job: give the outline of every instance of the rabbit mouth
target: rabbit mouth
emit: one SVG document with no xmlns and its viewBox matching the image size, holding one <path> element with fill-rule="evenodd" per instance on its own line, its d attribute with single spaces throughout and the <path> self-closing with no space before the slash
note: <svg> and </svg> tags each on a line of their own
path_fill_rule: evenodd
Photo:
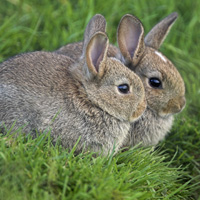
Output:
<svg viewBox="0 0 200 200">
<path fill-rule="evenodd" d="M 166 109 L 162 110 L 159 114 L 159 116 L 163 117 L 164 118 L 168 118 L 168 117 L 179 113 L 184 109 L 185 105 L 183 106 L 178 106 L 180 105 L 176 106 L 175 106 L 169 109 L 170 110 Z"/>
<path fill-rule="evenodd" d="M 170 113 L 169 113 L 162 112 L 158 113 L 159 116 L 165 119 L 177 114 L 181 112 L 184 108 L 181 109 Z"/>
<path fill-rule="evenodd" d="M 184 107 L 181 109 L 179 109 L 175 111 L 176 110 L 172 110 L 168 109 L 170 110 L 163 109 L 160 111 L 156 111 L 156 110 L 151 108 L 151 106 L 150 108 L 148 105 L 147 110 L 150 110 L 155 117 L 156 117 L 156 116 L 160 118 L 167 119 L 176 114 L 180 113 L 184 108 Z"/>
</svg>

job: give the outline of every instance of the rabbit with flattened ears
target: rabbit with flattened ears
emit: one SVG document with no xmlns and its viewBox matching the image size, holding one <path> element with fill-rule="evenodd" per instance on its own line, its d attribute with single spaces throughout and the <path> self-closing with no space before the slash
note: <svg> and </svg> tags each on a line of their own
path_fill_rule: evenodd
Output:
<svg viewBox="0 0 200 200">
<path fill-rule="evenodd" d="M 146 108 L 146 103 L 143 84 L 140 79 L 136 74 L 126 67 L 117 59 L 108 57 L 107 54 L 109 43 L 108 38 L 105 32 L 106 23 L 104 17 L 100 15 L 96 15 L 89 23 L 85 31 L 81 58 L 75 61 L 68 56 L 47 52 L 35 52 L 18 55 L 7 60 L 0 64 L 0 123 L 10 127 L 16 119 L 15 129 L 25 125 L 23 132 L 35 134 L 34 130 L 39 130 L 44 131 L 49 125 L 57 113 L 57 116 L 51 126 L 51 135 L 55 143 L 59 137 L 63 146 L 71 149 L 80 137 L 80 140 L 77 146 L 76 152 L 82 151 L 85 148 L 97 152 L 103 152 L 103 154 L 107 154 L 112 151 L 115 145 L 115 153 L 122 146 L 130 128 L 130 123 L 139 118 Z"/>
<path fill-rule="evenodd" d="M 140 77 L 144 85 L 147 104 L 147 108 L 141 118 L 135 122 L 131 124 L 130 134 L 129 135 L 124 146 L 130 147 L 140 143 L 145 146 L 151 145 L 155 145 L 164 138 L 171 128 L 173 123 L 174 114 L 181 112 L 185 105 L 185 88 L 183 80 L 181 76 L 175 67 L 169 59 L 161 53 L 158 50 L 178 16 L 176 12 L 174 12 L 162 20 L 152 28 L 150 32 L 144 38 L 144 29 L 142 24 L 139 19 L 129 14 L 122 17 L 118 27 L 117 36 L 119 49 L 112 45 L 109 46 L 108 55 L 113 56 L 119 59 Z M 69 49 L 72 48 L 78 49 L 82 47 L 82 42 L 78 42 L 72 44 L 66 45 L 57 50 L 57 53 L 66 55 L 70 54 Z M 78 58 L 78 52 L 74 57 L 74 58 Z"/>
</svg>

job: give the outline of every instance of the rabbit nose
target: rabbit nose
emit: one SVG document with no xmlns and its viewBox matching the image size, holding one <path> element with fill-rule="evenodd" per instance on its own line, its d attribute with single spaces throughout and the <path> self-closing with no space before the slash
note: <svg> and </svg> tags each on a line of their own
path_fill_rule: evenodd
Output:
<svg viewBox="0 0 200 200">
<path fill-rule="evenodd" d="M 185 106 L 186 102 L 185 97 L 183 96 L 180 97 L 172 99 L 168 102 L 168 105 L 171 106 L 172 112 L 173 113 L 178 113 L 182 111 Z"/>
<path fill-rule="evenodd" d="M 177 97 L 169 100 L 167 104 L 160 113 L 161 116 L 168 114 L 173 114 L 181 112 L 185 106 L 186 102 L 185 97 L 183 96 L 179 97 Z"/>
<path fill-rule="evenodd" d="M 186 101 L 185 97 L 183 96 L 184 97 L 180 97 L 179 100 L 179 112 L 185 107 Z"/>
</svg>

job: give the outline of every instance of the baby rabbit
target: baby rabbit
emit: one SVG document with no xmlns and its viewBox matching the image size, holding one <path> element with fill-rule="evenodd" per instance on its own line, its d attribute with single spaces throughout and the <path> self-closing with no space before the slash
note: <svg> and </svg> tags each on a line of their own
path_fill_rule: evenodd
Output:
<svg viewBox="0 0 200 200">
<path fill-rule="evenodd" d="M 177 17 L 177 13 L 172 13 L 151 29 L 144 39 L 144 32 L 142 23 L 135 17 L 131 15 L 125 15 L 121 20 L 118 27 L 118 44 L 125 63 L 129 68 L 136 72 L 142 80 L 144 86 L 147 103 L 147 108 L 141 118 L 137 122 L 133 123 L 130 131 L 129 138 L 125 146 L 133 146 L 141 141 L 143 145 L 156 145 L 159 141 L 163 139 L 172 126 L 173 116 L 176 113 L 181 112 L 185 105 L 185 86 L 182 77 L 172 63 L 164 55 L 157 51 Z"/>
<path fill-rule="evenodd" d="M 59 137 L 63 146 L 70 149 L 73 147 L 81 135 L 81 137 L 76 152 L 81 151 L 86 148 L 96 152 L 102 152 L 106 155 L 115 148 L 115 153 L 122 146 L 130 128 L 130 122 L 134 121 L 140 117 L 146 108 L 146 104 L 143 85 L 139 77 L 133 72 L 126 67 L 118 60 L 114 58 L 108 58 L 107 53 L 109 42 L 107 36 L 104 31 L 95 32 L 88 28 L 93 22 L 91 21 L 85 30 L 82 55 L 80 60 L 77 62 L 66 56 L 48 52 L 36 52 L 21 54 L 7 60 L 0 64 L 0 123 L 10 127 L 16 119 L 15 127 L 18 128 L 26 124 L 23 130 L 27 133 L 31 133 L 36 136 L 35 130 L 44 131 L 51 123 L 51 133 L 54 143 Z M 104 18 L 101 17 L 97 19 L 101 21 L 102 31 L 106 23 Z M 57 114 L 53 123 L 52 121 Z"/>
<path fill-rule="evenodd" d="M 131 15 L 125 15 L 121 20 L 119 24 L 117 37 L 120 51 L 112 45 L 109 46 L 108 55 L 113 56 L 121 60 L 128 67 L 139 75 L 144 85 L 147 104 L 147 109 L 139 120 L 131 125 L 130 133 L 125 146 L 133 146 L 136 144 L 141 143 L 145 146 L 150 145 L 155 145 L 166 136 L 167 132 L 169 132 L 173 122 L 173 115 L 181 111 L 185 105 L 185 88 L 183 80 L 179 73 L 172 63 L 162 54 L 158 50 L 174 23 L 177 17 L 177 13 L 172 13 L 157 24 L 152 29 L 144 39 L 144 31 L 142 23 L 135 17 Z M 66 45 L 56 51 L 56 52 L 66 54 L 64 55 L 69 55 L 69 49 L 74 48 L 82 48 L 82 42 Z"/>
</svg>

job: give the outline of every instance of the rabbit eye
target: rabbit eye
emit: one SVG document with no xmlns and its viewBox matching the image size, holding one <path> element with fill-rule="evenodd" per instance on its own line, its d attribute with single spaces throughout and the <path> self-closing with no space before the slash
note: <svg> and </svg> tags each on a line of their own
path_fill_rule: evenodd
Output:
<svg viewBox="0 0 200 200">
<path fill-rule="evenodd" d="M 157 78 L 153 78 L 155 77 L 149 79 L 149 85 L 154 88 L 162 88 L 162 82 Z"/>
<path fill-rule="evenodd" d="M 118 88 L 119 92 L 124 94 L 128 94 L 129 92 L 129 85 L 127 84 L 121 84 L 123 85 L 119 85 Z"/>
</svg>

